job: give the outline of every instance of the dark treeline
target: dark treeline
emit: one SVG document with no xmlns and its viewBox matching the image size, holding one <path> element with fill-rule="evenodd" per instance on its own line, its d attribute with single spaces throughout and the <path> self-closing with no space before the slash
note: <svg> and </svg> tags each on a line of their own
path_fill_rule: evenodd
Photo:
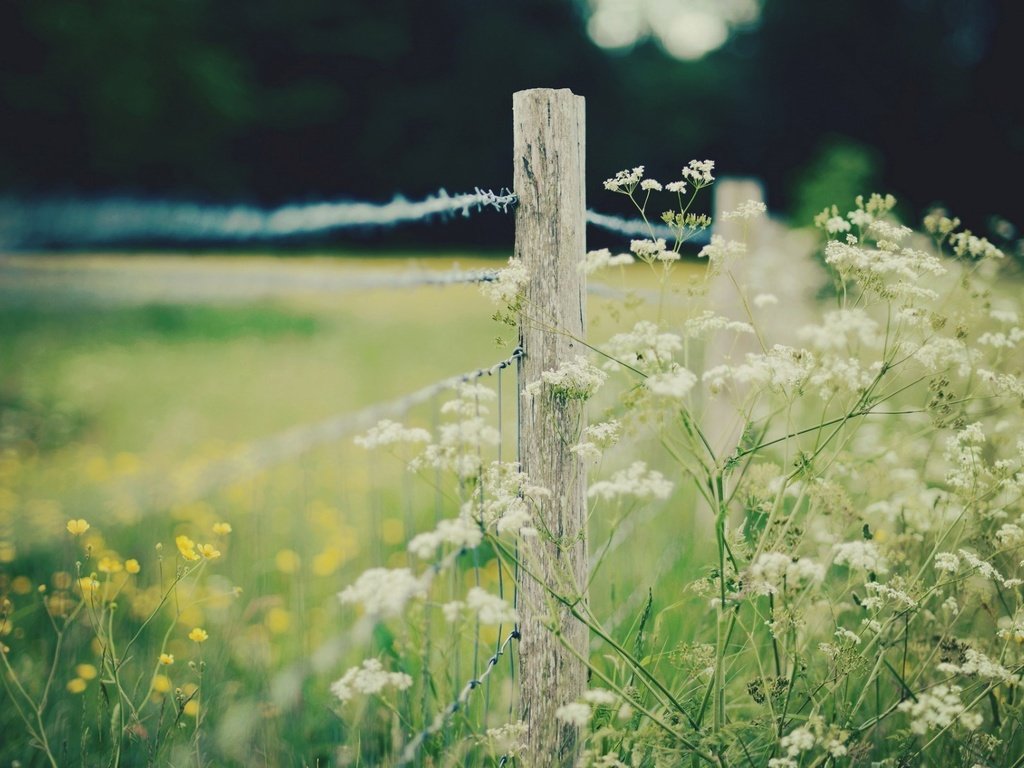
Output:
<svg viewBox="0 0 1024 768">
<path fill-rule="evenodd" d="M 0 194 L 122 193 L 272 203 L 341 197 L 364 199 L 507 185 L 511 178 L 511 93 L 525 87 L 568 87 L 587 97 L 590 199 L 597 208 L 621 211 L 621 202 L 602 192 L 600 181 L 622 167 L 643 163 L 665 182 L 690 158 L 714 158 L 723 173 L 758 176 L 766 182 L 772 208 L 804 217 L 827 196 L 882 189 L 904 197 L 913 212 L 940 200 L 982 229 L 991 213 L 1024 222 L 1017 184 L 1024 168 L 1024 111 L 1018 90 L 1021 3 L 1017 0 L 868 0 L 828 3 L 805 0 L 766 0 L 760 25 L 735 35 L 724 48 L 696 62 L 674 61 L 649 42 L 621 55 L 598 50 L 586 38 L 584 8 L 570 0 L 483 1 L 353 0 L 8 0 L 0 11 Z M 414 240 L 507 244 L 508 223 L 489 216 L 417 232 Z"/>
</svg>

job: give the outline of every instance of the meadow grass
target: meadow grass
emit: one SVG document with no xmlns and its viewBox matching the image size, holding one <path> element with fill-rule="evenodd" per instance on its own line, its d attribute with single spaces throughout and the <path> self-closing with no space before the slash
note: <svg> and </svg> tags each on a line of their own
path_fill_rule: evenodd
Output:
<svg viewBox="0 0 1024 768">
<path fill-rule="evenodd" d="M 516 330 L 489 319 L 493 311 L 473 285 L 282 296 L 278 298 L 198 304 L 140 304 L 116 300 L 105 306 L 52 298 L 0 308 L 0 591 L 10 603 L 1 627 L 13 669 L 29 700 L 40 706 L 39 726 L 58 765 L 127 765 L 332 765 L 393 752 L 393 744 L 363 744 L 379 736 L 390 715 L 371 704 L 352 727 L 339 720 L 327 686 L 370 643 L 397 658 L 407 643 L 433 643 L 448 672 L 413 720 L 445 706 L 480 662 L 477 642 L 439 626 L 436 638 L 388 636 L 379 627 L 370 638 L 355 639 L 334 595 L 369 566 L 405 564 L 408 538 L 453 512 L 450 500 L 429 485 L 415 483 L 399 460 L 367 454 L 345 438 L 197 497 L 189 481 L 251 441 L 396 397 L 447 376 L 489 365 L 510 353 Z M 626 625 L 642 608 L 633 586 L 649 586 L 631 551 L 652 539 L 640 524 L 630 543 L 609 552 L 597 603 L 617 606 Z M 505 723 L 515 677 L 502 675 L 431 745 L 438 755 L 457 739 L 461 723 Z M 21 696 L 10 686 L 3 696 L 1 763 L 47 764 L 13 702 Z M 494 556 L 479 552 L 451 578 L 491 586 L 498 577 Z M 223 552 L 189 573 L 174 540 L 183 535 Z M 139 708 L 120 753 L 115 753 L 118 689 Z M 111 669 L 111 645 L 139 633 L 121 668 Z M 406 263 L 377 259 L 344 263 L 352 274 Z M 439 399 L 408 414 L 416 424 L 436 422 Z M 119 564 L 136 559 L 139 574 L 99 569 L 104 557 Z M 505 421 L 515 413 L 515 379 L 506 374 Z M 86 519 L 91 527 L 77 538 L 64 529 L 68 519 Z M 609 302 L 596 298 L 592 305 L 598 334 Z M 106 256 L 83 266 L 102 272 L 120 267 Z M 77 581 L 96 573 L 98 588 L 84 595 Z M 194 627 L 204 627 L 210 638 L 199 645 L 187 636 Z M 498 267 L 498 263 L 461 259 L 463 268 Z M 514 456 L 514 433 L 504 434 L 505 459 Z M 621 287 L 644 287 L 647 279 L 634 274 Z M 493 627 L 480 633 L 486 643 L 499 641 Z M 213 534 L 217 523 L 230 523 L 230 534 Z M 173 655 L 174 665 L 159 666 L 160 653 Z M 244 275 L 246 260 L 234 256 L 231 263 Z M 153 499 L 156 486 L 179 491 Z M 437 259 L 424 268 L 445 268 L 451 261 Z"/>
</svg>

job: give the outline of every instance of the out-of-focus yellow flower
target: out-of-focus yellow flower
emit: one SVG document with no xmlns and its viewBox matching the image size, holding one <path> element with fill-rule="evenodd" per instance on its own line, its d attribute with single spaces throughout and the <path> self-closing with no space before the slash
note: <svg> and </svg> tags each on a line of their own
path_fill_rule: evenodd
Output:
<svg viewBox="0 0 1024 768">
<path fill-rule="evenodd" d="M 75 670 L 78 677 L 82 678 L 84 680 L 91 680 L 97 678 L 98 672 L 95 666 L 87 663 L 83 663 L 76 666 Z"/>
<path fill-rule="evenodd" d="M 292 622 L 291 615 L 286 609 L 279 607 L 274 607 L 267 611 L 264 621 L 267 628 L 271 633 L 279 635 L 284 634 L 290 629 Z"/>
<path fill-rule="evenodd" d="M 100 583 L 92 575 L 78 579 L 78 585 L 83 595 L 87 595 L 98 589 L 100 587 Z"/>
<path fill-rule="evenodd" d="M 17 555 L 17 550 L 14 543 L 6 541 L 0 541 L 0 563 L 9 563 L 14 561 Z"/>
<path fill-rule="evenodd" d="M 201 556 L 197 552 L 195 542 L 185 535 L 180 535 L 176 537 L 175 542 L 179 552 L 185 560 L 194 561 L 200 560 Z"/>
<path fill-rule="evenodd" d="M 173 654 L 165 653 L 161 653 L 159 656 L 159 663 L 165 666 L 169 666 L 173 664 L 175 660 Z"/>
<path fill-rule="evenodd" d="M 137 574 L 141 571 L 141 567 L 137 559 L 132 558 L 125 561 L 124 566 L 125 570 L 130 574 Z"/>
<path fill-rule="evenodd" d="M 13 593 L 22 595 L 29 594 L 32 590 L 32 582 L 30 578 L 24 575 L 20 575 L 11 580 L 10 584 L 11 590 Z"/>
<path fill-rule="evenodd" d="M 212 529 L 215 534 L 220 535 L 226 535 L 232 532 L 232 527 L 229 523 L 225 522 L 218 522 L 213 525 Z"/>
<path fill-rule="evenodd" d="M 294 550 L 288 549 L 282 549 L 275 554 L 275 564 L 278 570 L 283 573 L 289 574 L 297 572 L 301 565 L 301 558 Z"/>
<path fill-rule="evenodd" d="M 112 574 L 120 572 L 125 568 L 120 560 L 108 556 L 104 556 L 100 560 L 97 567 L 100 572 Z"/>
<path fill-rule="evenodd" d="M 199 710 L 199 702 L 194 699 L 192 699 L 185 704 L 182 711 L 186 715 L 194 718 L 198 716 Z"/>
<path fill-rule="evenodd" d="M 67 525 L 67 529 L 72 535 L 77 536 L 84 534 L 91 526 L 85 519 L 73 519 L 68 521 Z"/>
<path fill-rule="evenodd" d="M 166 693 L 170 691 L 172 686 L 170 678 L 164 675 L 157 674 L 153 680 L 153 691 L 160 693 Z"/>
<path fill-rule="evenodd" d="M 215 559 L 221 556 L 221 552 L 215 548 L 212 544 L 201 544 L 197 546 L 199 554 L 208 559 Z"/>
<path fill-rule="evenodd" d="M 87 687 L 87 683 L 84 679 L 77 677 L 71 680 L 67 683 L 66 688 L 71 694 L 79 694 L 84 692 Z"/>
<path fill-rule="evenodd" d="M 203 643 L 208 639 L 209 635 L 205 630 L 199 627 L 194 627 L 188 635 L 189 639 L 197 643 Z"/>
</svg>

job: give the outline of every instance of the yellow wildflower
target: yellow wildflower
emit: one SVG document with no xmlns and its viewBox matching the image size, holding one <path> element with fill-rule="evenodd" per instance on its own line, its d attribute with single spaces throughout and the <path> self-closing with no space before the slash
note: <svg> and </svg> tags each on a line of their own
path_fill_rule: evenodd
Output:
<svg viewBox="0 0 1024 768">
<path fill-rule="evenodd" d="M 93 575 L 76 580 L 83 595 L 87 595 L 100 587 L 99 583 Z"/>
<path fill-rule="evenodd" d="M 288 574 L 294 573 L 298 571 L 301 565 L 301 558 L 294 550 L 288 549 L 282 549 L 275 554 L 275 564 L 278 570 L 283 573 Z"/>
<path fill-rule="evenodd" d="M 199 702 L 194 699 L 192 699 L 185 704 L 182 710 L 183 713 L 188 716 L 193 718 L 197 717 L 199 710 Z"/>
<path fill-rule="evenodd" d="M 73 694 L 79 694 L 85 691 L 87 687 L 86 681 L 79 677 L 76 677 L 69 681 L 66 686 L 68 691 Z"/>
<path fill-rule="evenodd" d="M 173 664 L 175 659 L 173 654 L 165 653 L 161 653 L 159 656 L 159 663 L 165 666 L 169 666 Z"/>
<path fill-rule="evenodd" d="M 98 672 L 95 666 L 87 663 L 83 663 L 76 666 L 75 670 L 77 675 L 84 680 L 91 680 L 97 677 Z"/>
<path fill-rule="evenodd" d="M 219 522 L 214 524 L 212 529 L 215 534 L 220 535 L 224 535 L 228 534 L 232 532 L 232 527 L 229 523 L 225 522 Z"/>
<path fill-rule="evenodd" d="M 153 691 L 160 693 L 165 693 L 171 691 L 171 680 L 166 676 L 157 674 L 153 680 Z"/>
<path fill-rule="evenodd" d="M 196 552 L 196 548 L 195 542 L 185 535 L 180 535 L 176 537 L 175 542 L 179 552 L 185 560 L 193 561 L 200 560 L 200 555 Z"/>
<path fill-rule="evenodd" d="M 192 629 L 188 635 L 189 639 L 197 643 L 205 642 L 209 636 L 205 630 L 199 627 L 197 627 Z"/>
<path fill-rule="evenodd" d="M 120 560 L 107 556 L 101 558 L 97 567 L 100 572 L 113 574 L 122 571 L 124 567 Z"/>
<path fill-rule="evenodd" d="M 215 548 L 212 544 L 202 544 L 198 546 L 198 552 L 204 557 L 208 559 L 214 559 L 221 556 L 221 552 Z"/>
<path fill-rule="evenodd" d="M 72 535 L 77 536 L 84 534 L 90 527 L 90 525 L 85 519 L 73 519 L 68 521 L 67 525 L 67 529 Z"/>
<path fill-rule="evenodd" d="M 125 570 L 130 574 L 137 574 L 141 571 L 141 567 L 137 559 L 132 558 L 125 561 L 124 566 Z"/>
</svg>

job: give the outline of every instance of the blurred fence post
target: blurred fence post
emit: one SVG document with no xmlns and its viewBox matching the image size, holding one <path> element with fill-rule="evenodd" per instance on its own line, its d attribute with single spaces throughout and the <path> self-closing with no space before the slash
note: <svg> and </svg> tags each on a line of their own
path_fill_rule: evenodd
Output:
<svg viewBox="0 0 1024 768">
<path fill-rule="evenodd" d="M 551 490 L 550 498 L 540 500 L 537 513 L 539 535 L 521 549 L 522 564 L 536 579 L 521 575 L 518 608 L 520 615 L 520 689 L 523 718 L 527 726 L 527 750 L 521 764 L 535 768 L 573 765 L 578 751 L 578 729 L 556 719 L 555 709 L 578 698 L 586 686 L 586 669 L 580 658 L 588 657 L 588 629 L 550 596 L 550 590 L 572 594 L 583 604 L 588 570 L 586 527 L 586 466 L 570 451 L 586 421 L 581 401 L 564 402 L 542 396 L 522 400 L 520 411 L 520 461 L 531 482 Z M 520 361 L 520 381 L 525 385 L 587 350 L 573 339 L 585 338 L 585 282 L 577 267 L 585 253 L 585 193 L 584 189 L 585 101 L 568 90 L 533 89 L 513 94 L 514 139 L 514 188 L 517 194 L 515 252 L 530 273 L 520 320 L 520 341 L 525 355 Z"/>
</svg>

